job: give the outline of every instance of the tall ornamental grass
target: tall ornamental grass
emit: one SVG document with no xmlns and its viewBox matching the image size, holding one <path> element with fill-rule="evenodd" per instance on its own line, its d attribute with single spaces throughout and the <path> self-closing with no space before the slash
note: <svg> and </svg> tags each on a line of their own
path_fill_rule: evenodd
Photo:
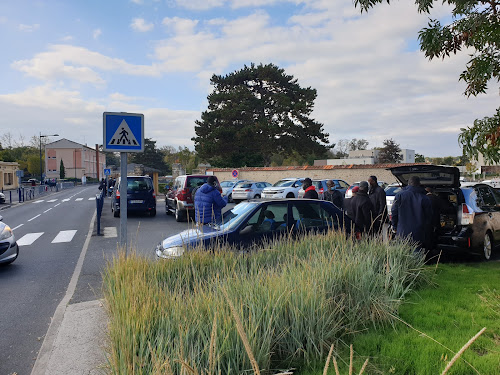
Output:
<svg viewBox="0 0 500 375">
<path fill-rule="evenodd" d="M 151 261 L 133 254 L 126 257 L 122 253 L 105 268 L 103 287 L 109 313 L 109 354 L 110 374 L 212 374 L 271 373 L 273 369 L 312 363 L 326 357 L 332 344 L 368 327 L 389 324 L 406 294 L 426 278 L 423 272 L 424 257 L 412 253 L 412 246 L 405 242 L 384 243 L 381 239 L 356 241 L 341 233 L 331 232 L 324 235 L 309 235 L 297 241 L 289 240 L 267 244 L 257 251 L 247 254 L 221 248 L 189 252 L 175 260 Z"/>
</svg>

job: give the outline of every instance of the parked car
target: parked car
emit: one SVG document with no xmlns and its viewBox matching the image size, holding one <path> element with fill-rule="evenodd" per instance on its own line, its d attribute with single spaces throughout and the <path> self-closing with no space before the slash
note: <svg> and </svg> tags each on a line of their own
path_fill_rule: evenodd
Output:
<svg viewBox="0 0 500 375">
<path fill-rule="evenodd" d="M 324 232 L 330 229 L 345 228 L 348 233 L 351 227 L 351 221 L 344 213 L 330 202 L 318 200 L 300 199 L 281 199 L 272 201 L 252 200 L 240 203 L 230 210 L 226 211 L 219 222 L 190 229 L 165 239 L 157 246 L 155 253 L 158 258 L 175 258 L 182 255 L 185 251 L 200 246 L 208 248 L 222 241 L 227 244 L 242 249 L 248 248 L 263 241 L 275 239 L 290 233 L 293 235 L 309 231 Z"/>
<path fill-rule="evenodd" d="M 6 199 L 5 195 L 4 193 L 0 193 L 0 203 L 5 203 Z"/>
<path fill-rule="evenodd" d="M 267 187 L 273 186 L 270 183 L 262 181 L 258 182 L 250 181 L 241 182 L 236 185 L 233 189 L 232 196 L 233 202 L 237 203 L 243 200 L 256 199 L 261 198 L 262 191 Z"/>
<path fill-rule="evenodd" d="M 175 179 L 171 188 L 166 192 L 165 209 L 167 215 L 174 214 L 176 221 L 180 222 L 187 220 L 187 217 L 194 217 L 194 194 L 198 188 L 207 182 L 209 175 L 181 175 Z M 216 176 L 214 176 L 219 190 L 222 195 L 222 190 Z"/>
<path fill-rule="evenodd" d="M 395 182 L 397 183 L 392 183 L 388 185 L 385 189 L 386 197 L 386 202 L 388 214 L 390 219 L 391 219 L 391 211 L 395 196 L 402 188 L 400 182 Z"/>
<path fill-rule="evenodd" d="M 391 168 L 390 170 L 401 183 L 403 187 L 407 186 L 408 180 L 412 175 L 419 175 L 423 187 L 434 187 L 436 194 L 444 201 L 447 212 L 440 212 L 440 227 L 438 231 L 437 249 L 456 251 L 467 251 L 479 253 L 486 260 L 490 260 L 496 244 L 500 244 L 500 191 L 488 185 L 479 183 L 473 186 L 460 187 L 459 174 L 459 168 L 429 165 L 420 165 L 416 166 L 406 166 Z"/>
<path fill-rule="evenodd" d="M 265 188 L 262 192 L 261 198 L 266 199 L 298 198 L 298 192 L 302 186 L 304 178 L 285 178 L 278 181 L 270 187 Z"/>
<path fill-rule="evenodd" d="M 148 176 L 127 176 L 127 212 L 140 212 L 149 213 L 151 217 L 156 215 L 156 194 L 153 187 L 152 179 Z M 112 195 L 111 208 L 115 218 L 120 216 L 120 193 L 121 177 L 117 179 Z"/>
<path fill-rule="evenodd" d="M 324 179 L 320 180 L 316 179 L 311 181 L 314 186 L 318 194 L 319 199 L 324 199 L 324 192 L 327 191 L 327 184 L 326 184 L 329 179 Z M 334 183 L 335 189 L 343 193 L 344 195 L 349 185 L 345 181 L 337 179 L 331 179 Z M 302 198 L 304 194 L 304 189 L 301 187 L 299 191 L 298 196 L 300 198 Z"/>
<path fill-rule="evenodd" d="M 345 198 L 351 198 L 352 196 L 352 190 L 355 186 L 359 186 L 359 185 L 361 181 L 357 181 L 359 182 L 356 182 L 351 185 L 350 185 L 345 194 Z M 388 185 L 388 183 L 382 181 L 378 181 L 378 185 L 382 187 L 384 190 Z"/>
<path fill-rule="evenodd" d="M 4 217 L 0 216 L 0 264 L 9 264 L 15 261 L 19 254 L 19 248 L 12 230 L 7 224 L 3 223 L 3 218 Z"/>
<path fill-rule="evenodd" d="M 227 196 L 228 202 L 233 202 L 233 195 L 232 197 L 233 190 L 236 185 L 241 182 L 247 181 L 249 180 L 228 180 L 220 182 L 220 185 L 222 189 L 222 196 Z"/>
</svg>

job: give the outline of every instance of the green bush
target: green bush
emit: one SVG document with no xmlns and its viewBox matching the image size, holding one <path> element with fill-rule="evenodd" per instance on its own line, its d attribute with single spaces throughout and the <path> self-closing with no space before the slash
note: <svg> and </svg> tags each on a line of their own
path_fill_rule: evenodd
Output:
<svg viewBox="0 0 500 375">
<path fill-rule="evenodd" d="M 323 235 L 310 235 L 298 241 L 290 240 L 268 244 L 258 251 L 244 255 L 220 249 L 190 252 L 178 259 L 154 262 L 135 255 L 126 257 L 122 254 L 108 265 L 104 273 L 104 292 L 110 316 L 109 334 L 111 346 L 109 356 L 111 372 L 117 374 L 181 374 L 181 367 L 190 368 L 201 374 L 239 374 L 257 365 L 263 371 L 302 363 L 309 364 L 326 357 L 331 345 L 369 326 L 390 323 L 405 295 L 419 282 L 423 280 L 423 257 L 412 253 L 410 245 L 404 242 L 385 243 L 381 240 L 354 241 L 343 234 L 334 232 Z M 242 323 L 238 334 L 237 320 L 239 316 Z M 249 347 L 245 348 L 243 336 L 248 340 Z"/>
</svg>

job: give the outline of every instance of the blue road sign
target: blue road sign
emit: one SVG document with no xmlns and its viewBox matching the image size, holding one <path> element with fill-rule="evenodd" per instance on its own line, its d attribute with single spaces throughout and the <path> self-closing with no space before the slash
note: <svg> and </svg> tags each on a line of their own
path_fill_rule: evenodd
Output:
<svg viewBox="0 0 500 375">
<path fill-rule="evenodd" d="M 110 175 L 111 173 L 111 169 L 104 169 L 104 175 Z"/>
<path fill-rule="evenodd" d="M 142 114 L 127 113 L 121 112 L 117 113 L 109 112 L 103 112 L 103 151 L 122 152 L 144 152 L 144 115 Z"/>
</svg>

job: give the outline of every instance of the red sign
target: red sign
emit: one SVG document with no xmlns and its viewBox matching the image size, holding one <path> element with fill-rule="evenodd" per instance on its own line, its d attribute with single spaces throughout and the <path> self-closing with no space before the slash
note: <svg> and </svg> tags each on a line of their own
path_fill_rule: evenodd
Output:
<svg viewBox="0 0 500 375">
<path fill-rule="evenodd" d="M 232 172 L 232 174 L 233 178 L 237 178 L 239 174 L 238 170 L 234 169 Z"/>
</svg>

